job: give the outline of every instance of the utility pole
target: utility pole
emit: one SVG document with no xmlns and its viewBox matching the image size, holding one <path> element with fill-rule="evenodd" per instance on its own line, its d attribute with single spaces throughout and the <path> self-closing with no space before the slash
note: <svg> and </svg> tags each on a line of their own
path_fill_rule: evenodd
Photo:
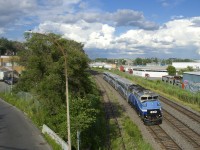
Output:
<svg viewBox="0 0 200 150">
<path fill-rule="evenodd" d="M 48 38 L 49 40 L 57 45 L 59 50 L 61 51 L 64 58 L 64 71 L 65 75 L 66 89 L 66 107 L 67 115 L 66 113 L 67 117 L 67 122 L 68 138 L 68 150 L 71 150 L 71 137 L 70 124 L 70 120 L 69 105 L 68 86 L 68 82 L 67 67 L 67 59 L 66 54 L 63 47 L 58 43 L 57 39 L 53 39 L 55 38 L 50 36 L 52 35 L 48 35 L 39 33 L 35 33 L 36 34 L 37 34 L 44 37 L 44 36 Z M 27 31 L 25 32 L 32 33 L 33 33 L 32 31 Z"/>
<path fill-rule="evenodd" d="M 80 143 L 80 132 L 81 131 L 77 130 L 77 150 L 81 149 L 79 148 L 80 146 L 79 147 Z"/>
<path fill-rule="evenodd" d="M 65 68 L 65 73 L 66 87 L 66 98 L 67 112 L 67 121 L 68 135 L 68 150 L 71 150 L 71 139 L 70 124 L 70 118 L 69 107 L 68 88 L 68 82 L 67 67 L 67 60 L 66 55 L 63 48 L 55 39 L 51 38 L 51 40 L 52 40 L 57 44 L 61 51 L 64 57 L 65 65 L 64 64 Z"/>
</svg>

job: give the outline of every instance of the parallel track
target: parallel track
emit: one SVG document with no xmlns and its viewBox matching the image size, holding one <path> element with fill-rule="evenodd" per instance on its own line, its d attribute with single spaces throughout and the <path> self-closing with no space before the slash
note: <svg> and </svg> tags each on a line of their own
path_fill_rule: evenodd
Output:
<svg viewBox="0 0 200 150">
<path fill-rule="evenodd" d="M 200 135 L 191 129 L 185 124 L 173 116 L 169 113 L 167 111 L 163 110 L 164 116 L 163 114 L 165 121 L 169 122 L 172 127 L 183 137 L 195 148 L 193 149 L 197 149 L 200 148 Z"/>
<path fill-rule="evenodd" d="M 126 150 L 125 145 L 122 134 L 121 128 L 119 124 L 118 120 L 116 116 L 117 116 L 115 109 L 115 108 L 110 100 L 110 95 L 109 97 L 107 90 L 106 92 L 106 88 L 105 84 L 102 83 L 102 79 L 103 80 L 99 75 L 95 75 L 95 78 L 97 83 L 100 88 L 103 95 L 104 102 L 104 106 L 106 115 L 106 119 L 108 120 L 107 124 L 107 128 L 108 134 L 109 136 L 110 135 L 109 120 L 110 119 L 114 119 L 115 123 L 116 127 L 117 125 L 118 130 L 118 134 L 121 138 L 122 148 L 124 150 Z M 107 140 L 107 149 L 111 150 L 111 143 L 110 138 L 108 135 Z"/>
<path fill-rule="evenodd" d="M 179 105 L 170 100 L 167 100 L 169 99 L 162 97 L 164 96 L 160 96 L 159 100 L 162 102 L 166 103 L 167 104 L 171 107 L 180 112 L 183 114 L 184 114 L 193 120 L 200 124 L 200 116 L 193 112 L 188 110 L 189 109 L 184 109 L 186 108 L 182 107 Z"/>
<path fill-rule="evenodd" d="M 171 137 L 158 125 L 153 125 L 155 126 L 149 126 L 148 128 L 150 132 L 153 136 L 161 145 L 162 149 L 169 150 L 181 150 L 181 149 Z"/>
</svg>

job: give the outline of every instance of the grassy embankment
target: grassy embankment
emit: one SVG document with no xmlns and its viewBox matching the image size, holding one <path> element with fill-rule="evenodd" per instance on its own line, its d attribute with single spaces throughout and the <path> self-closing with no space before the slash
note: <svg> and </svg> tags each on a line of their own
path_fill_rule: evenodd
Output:
<svg viewBox="0 0 200 150">
<path fill-rule="evenodd" d="M 188 106 L 193 109 L 199 112 L 200 112 L 200 93 L 193 93 L 189 91 L 181 89 L 179 87 L 168 84 L 165 83 L 160 80 L 151 80 L 145 79 L 141 77 L 135 76 L 122 72 L 121 72 L 117 70 L 113 70 L 115 71 L 110 71 L 112 72 L 128 79 L 132 81 L 137 84 L 138 84 L 155 92 L 170 99 L 178 102 L 184 104 L 182 105 Z"/>
</svg>

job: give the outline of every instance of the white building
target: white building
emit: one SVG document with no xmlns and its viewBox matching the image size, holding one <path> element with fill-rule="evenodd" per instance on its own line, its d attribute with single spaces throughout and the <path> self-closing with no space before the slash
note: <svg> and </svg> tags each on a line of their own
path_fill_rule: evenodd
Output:
<svg viewBox="0 0 200 150">
<path fill-rule="evenodd" d="M 166 65 L 165 67 L 161 67 L 155 66 L 153 67 L 142 67 L 138 68 L 138 67 L 133 68 L 133 75 L 144 77 L 149 76 L 147 77 L 158 78 L 162 78 L 162 76 L 164 76 L 168 75 L 168 73 L 166 69 Z"/>
<path fill-rule="evenodd" d="M 172 66 L 173 66 L 177 69 L 181 69 L 189 67 L 192 67 L 194 69 L 200 69 L 200 62 L 172 62 Z"/>
</svg>

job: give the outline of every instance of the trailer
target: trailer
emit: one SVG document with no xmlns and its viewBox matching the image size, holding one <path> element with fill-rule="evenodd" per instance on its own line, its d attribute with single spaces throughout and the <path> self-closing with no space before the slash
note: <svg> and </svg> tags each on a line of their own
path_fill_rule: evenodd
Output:
<svg viewBox="0 0 200 150">
<path fill-rule="evenodd" d="M 182 85 L 182 76 L 175 76 L 165 75 L 167 76 L 162 76 L 162 81 L 167 83 L 181 87 Z"/>
</svg>

